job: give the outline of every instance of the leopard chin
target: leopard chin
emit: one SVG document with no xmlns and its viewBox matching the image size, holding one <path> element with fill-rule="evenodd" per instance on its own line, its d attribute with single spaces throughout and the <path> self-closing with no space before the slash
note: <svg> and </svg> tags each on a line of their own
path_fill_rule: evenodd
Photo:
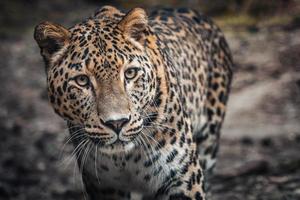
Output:
<svg viewBox="0 0 300 200">
<path fill-rule="evenodd" d="M 98 148 L 99 152 L 104 153 L 102 154 L 110 155 L 124 153 L 129 153 L 133 151 L 138 145 L 138 144 L 133 141 L 127 142 L 123 142 L 119 140 L 118 140 L 112 144 L 100 146 Z"/>
</svg>

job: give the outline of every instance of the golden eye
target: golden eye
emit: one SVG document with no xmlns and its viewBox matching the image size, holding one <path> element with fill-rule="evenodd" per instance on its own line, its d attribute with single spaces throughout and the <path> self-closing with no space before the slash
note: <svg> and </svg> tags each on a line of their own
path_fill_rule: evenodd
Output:
<svg viewBox="0 0 300 200">
<path fill-rule="evenodd" d="M 132 68 L 130 68 L 125 71 L 125 78 L 129 80 L 134 78 L 134 76 L 135 78 L 139 69 L 135 67 Z"/>
<path fill-rule="evenodd" d="M 90 81 L 88 76 L 84 75 L 79 75 L 75 77 L 75 82 L 80 86 L 84 87 L 89 85 Z"/>
</svg>

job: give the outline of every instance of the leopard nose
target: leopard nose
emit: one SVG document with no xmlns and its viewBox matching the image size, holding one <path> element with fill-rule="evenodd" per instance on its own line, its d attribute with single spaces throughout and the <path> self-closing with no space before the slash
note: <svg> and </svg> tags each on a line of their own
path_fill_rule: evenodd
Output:
<svg viewBox="0 0 300 200">
<path fill-rule="evenodd" d="M 109 120 L 104 122 L 102 121 L 103 124 L 111 129 L 116 133 L 119 134 L 122 128 L 130 121 L 130 117 L 126 118 L 122 118 L 114 120 Z"/>
</svg>

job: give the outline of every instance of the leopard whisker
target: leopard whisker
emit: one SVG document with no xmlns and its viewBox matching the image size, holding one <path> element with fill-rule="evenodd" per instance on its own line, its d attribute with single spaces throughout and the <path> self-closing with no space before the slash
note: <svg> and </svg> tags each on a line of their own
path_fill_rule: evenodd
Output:
<svg viewBox="0 0 300 200">
<path fill-rule="evenodd" d="M 98 174 L 98 170 L 97 166 L 98 160 L 98 148 L 99 140 L 97 145 L 95 145 L 95 167 L 94 165 L 95 169 L 95 172 L 98 183 L 100 184 L 100 180 Z"/>
<path fill-rule="evenodd" d="M 69 144 L 69 142 L 75 140 L 73 139 L 77 139 L 85 136 L 80 133 L 81 130 L 78 131 L 76 131 L 75 134 L 70 135 L 72 136 L 67 137 L 67 139 L 63 144 L 60 149 L 61 149 L 60 152 L 59 158 L 61 159 L 62 157 L 62 155 L 67 144 Z"/>
<path fill-rule="evenodd" d="M 160 152 L 163 156 L 164 154 L 166 155 L 167 153 L 164 148 L 162 148 L 162 147 L 158 141 L 156 140 L 155 139 L 155 138 L 151 136 L 152 135 L 148 133 L 152 133 L 146 128 L 144 129 L 149 132 L 147 133 L 149 134 L 145 134 L 145 136 L 149 137 L 152 141 L 156 143 L 156 146 L 157 144 L 160 148 L 161 146 L 160 151 Z M 159 164 L 162 168 L 166 175 L 167 171 L 164 164 L 162 164 L 160 159 L 158 160 L 159 162 Z"/>
</svg>

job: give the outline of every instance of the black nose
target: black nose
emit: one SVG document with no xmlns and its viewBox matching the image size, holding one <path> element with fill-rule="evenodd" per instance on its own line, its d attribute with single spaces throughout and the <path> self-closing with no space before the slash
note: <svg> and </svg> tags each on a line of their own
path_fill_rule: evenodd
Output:
<svg viewBox="0 0 300 200">
<path fill-rule="evenodd" d="M 129 122 L 130 118 L 120 118 L 122 119 L 113 120 L 109 120 L 104 122 L 102 121 L 104 125 L 105 125 L 114 131 L 118 134 L 119 134 L 119 133 L 124 126 Z"/>
</svg>

